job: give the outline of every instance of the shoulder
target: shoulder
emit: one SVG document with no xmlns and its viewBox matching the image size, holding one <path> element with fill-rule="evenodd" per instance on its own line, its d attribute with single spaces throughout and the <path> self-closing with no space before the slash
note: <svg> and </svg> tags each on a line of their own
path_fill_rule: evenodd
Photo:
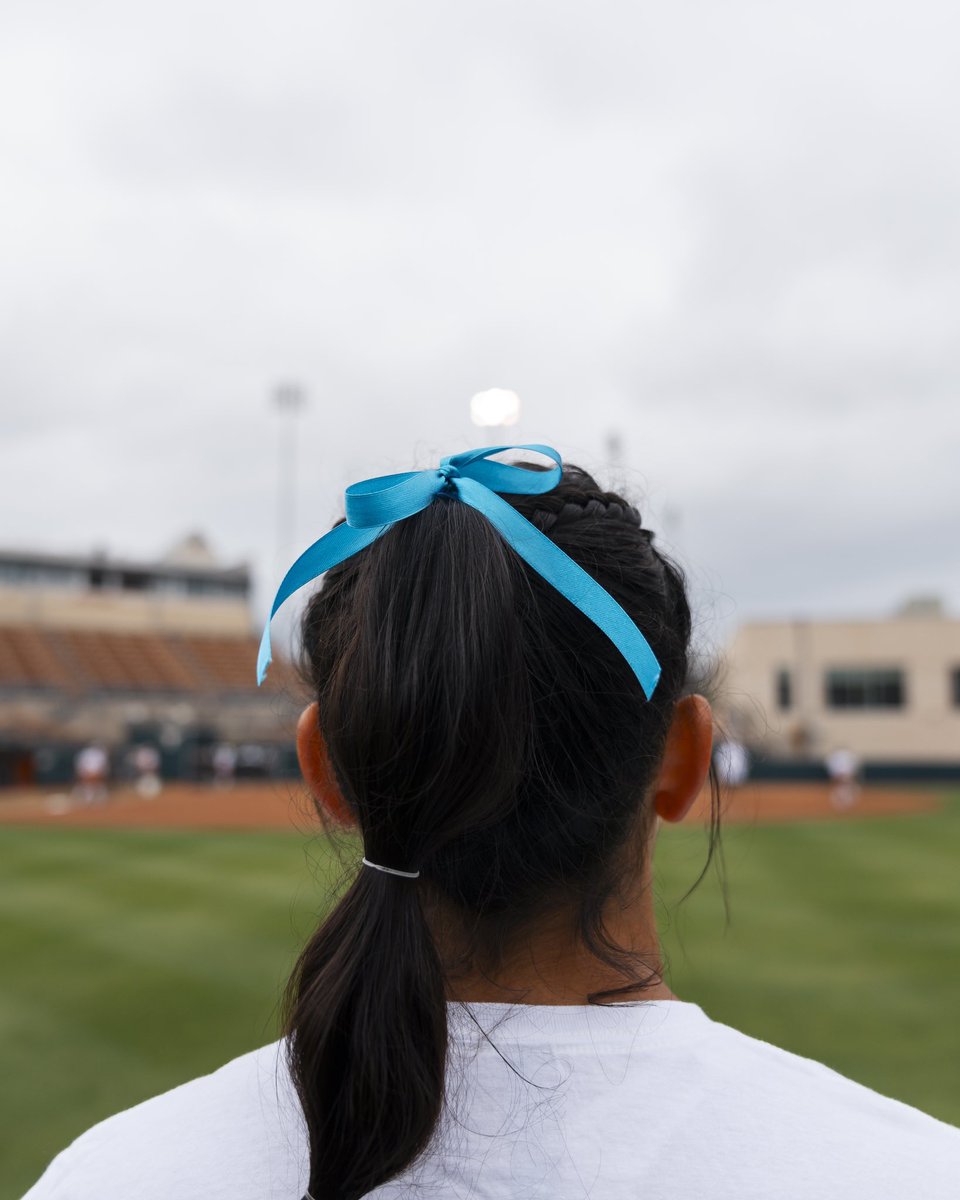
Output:
<svg viewBox="0 0 960 1200">
<path fill-rule="evenodd" d="M 298 1195 L 300 1167 L 306 1156 L 301 1114 L 284 1061 L 283 1043 L 276 1043 L 237 1058 L 213 1073 L 194 1080 L 118 1114 L 91 1128 L 58 1156 L 23 1200 L 111 1200 L 135 1196 L 142 1200 L 219 1200 Z"/>
<path fill-rule="evenodd" d="M 821 1063 L 797 1055 L 715 1022 L 711 1034 L 699 1048 L 711 1066 L 708 1074 L 722 1087 L 721 1132 L 733 1139 L 751 1126 L 763 1132 L 756 1145 L 756 1156 L 774 1163 L 795 1160 L 799 1172 L 819 1181 L 820 1196 L 841 1195 L 854 1184 L 874 1189 L 862 1193 L 877 1197 L 923 1194 L 930 1200 L 956 1196 L 956 1182 L 960 1174 L 960 1131 L 917 1109 L 883 1095 L 844 1076 Z M 838 1191 L 823 1186 L 827 1180 L 838 1180 Z"/>
</svg>

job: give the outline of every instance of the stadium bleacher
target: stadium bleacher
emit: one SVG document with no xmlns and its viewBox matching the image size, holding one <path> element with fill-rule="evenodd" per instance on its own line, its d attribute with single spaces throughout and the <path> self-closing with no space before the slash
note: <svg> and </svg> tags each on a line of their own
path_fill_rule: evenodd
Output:
<svg viewBox="0 0 960 1200">
<path fill-rule="evenodd" d="M 257 653 L 257 639 L 180 633 L 130 633 L 99 630 L 46 629 L 20 626 L 0 626 L 0 687 L 66 691 L 72 695 L 107 690 L 146 692 L 214 693 L 256 691 L 255 668 Z M 288 688 L 296 683 L 292 667 L 280 658 L 273 665 L 263 687 L 275 690 Z"/>
</svg>

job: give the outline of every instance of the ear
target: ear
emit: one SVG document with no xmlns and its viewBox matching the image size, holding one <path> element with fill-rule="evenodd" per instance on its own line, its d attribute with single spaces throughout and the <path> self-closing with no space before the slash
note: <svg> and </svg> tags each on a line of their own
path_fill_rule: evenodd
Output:
<svg viewBox="0 0 960 1200">
<path fill-rule="evenodd" d="M 681 698 L 676 705 L 654 791 L 654 803 L 656 814 L 666 822 L 679 822 L 686 816 L 706 782 L 710 767 L 713 730 L 713 716 L 709 702 L 701 694 Z"/>
<path fill-rule="evenodd" d="M 356 820 L 340 794 L 328 757 L 325 744 L 319 725 L 318 705 L 315 701 L 303 710 L 298 721 L 296 742 L 298 760 L 303 778 L 312 795 L 334 822 L 342 826 L 350 827 L 356 825 Z"/>
</svg>

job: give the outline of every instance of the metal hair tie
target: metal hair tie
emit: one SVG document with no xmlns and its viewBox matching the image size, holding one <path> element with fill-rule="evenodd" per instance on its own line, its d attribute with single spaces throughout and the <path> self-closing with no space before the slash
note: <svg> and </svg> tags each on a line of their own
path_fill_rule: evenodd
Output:
<svg viewBox="0 0 960 1200">
<path fill-rule="evenodd" d="M 276 595 L 262 636 L 257 666 L 258 685 L 263 680 L 271 658 L 269 621 L 289 596 L 337 564 L 359 552 L 397 522 L 422 511 L 439 498 L 464 502 L 483 514 L 525 562 L 570 601 L 606 635 L 628 662 L 647 698 L 652 696 L 660 675 L 660 665 L 647 640 L 618 602 L 571 558 L 497 493 L 530 495 L 550 492 L 562 479 L 562 458 L 552 446 L 534 445 L 488 447 L 446 457 L 437 468 L 369 479 L 348 486 L 345 495 L 346 521 L 323 536 L 297 559 L 285 576 Z M 534 471 L 489 460 L 490 456 L 509 450 L 529 450 L 550 458 L 556 466 L 548 470 Z"/>
</svg>

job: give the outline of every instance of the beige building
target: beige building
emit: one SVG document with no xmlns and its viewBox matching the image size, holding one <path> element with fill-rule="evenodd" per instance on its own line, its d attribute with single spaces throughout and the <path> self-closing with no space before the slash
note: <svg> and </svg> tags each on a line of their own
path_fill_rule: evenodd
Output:
<svg viewBox="0 0 960 1200">
<path fill-rule="evenodd" d="M 852 750 L 865 762 L 960 766 L 960 620 L 947 617 L 937 600 L 920 600 L 908 604 L 893 618 L 881 620 L 750 622 L 739 629 L 728 649 L 719 705 L 722 718 L 732 734 L 768 758 L 819 759 L 840 746 Z"/>
<path fill-rule="evenodd" d="M 28 552 L 0 551 L 0 626 L 27 626 L 50 629 L 99 630 L 107 632 L 203 634 L 244 638 L 253 632 L 249 605 L 250 579 L 246 566 L 225 567 L 218 563 L 200 534 L 186 537 L 160 560 L 148 563 L 109 558 L 105 554 L 65 556 Z"/>
</svg>

